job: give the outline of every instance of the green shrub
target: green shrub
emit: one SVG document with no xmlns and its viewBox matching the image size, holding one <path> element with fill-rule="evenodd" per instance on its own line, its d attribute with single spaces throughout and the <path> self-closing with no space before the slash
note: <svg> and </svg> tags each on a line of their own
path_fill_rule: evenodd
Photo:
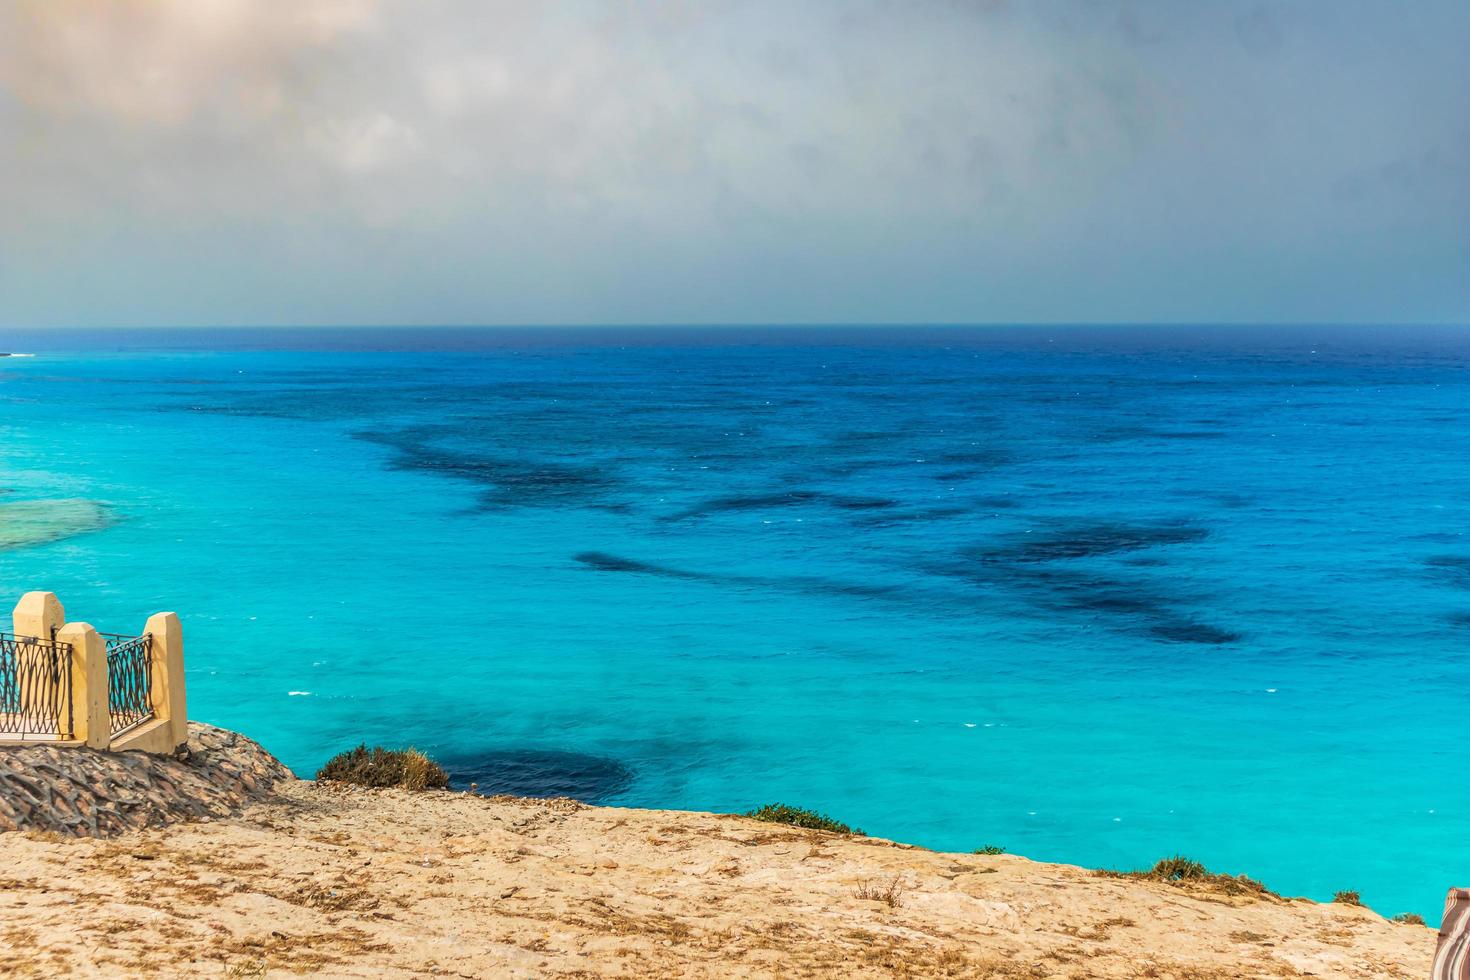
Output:
<svg viewBox="0 0 1470 980">
<path fill-rule="evenodd" d="M 1425 926 L 1426 922 L 1422 916 L 1416 913 L 1402 913 L 1392 917 L 1391 921 L 1402 924 Z"/>
<path fill-rule="evenodd" d="M 825 831 L 837 833 L 863 835 L 861 830 L 855 830 L 847 825 L 815 811 L 777 803 L 767 805 L 748 812 L 746 816 L 760 821 L 784 824 L 801 828 Z"/>
<path fill-rule="evenodd" d="M 1345 890 L 1336 892 L 1333 899 L 1333 903 L 1357 906 L 1362 905 L 1359 893 L 1356 891 L 1349 891 Z"/>
<path fill-rule="evenodd" d="M 973 851 L 977 855 L 983 855 L 992 856 L 1004 854 L 1007 851 L 1005 847 L 994 845 L 986 845 Z"/>
<path fill-rule="evenodd" d="M 415 791 L 448 786 L 448 776 L 444 769 L 416 749 L 388 750 L 379 746 L 369 749 L 363 743 L 356 748 L 339 754 L 327 762 L 317 773 L 316 779 L 348 783 L 372 788 L 399 787 Z"/>
<path fill-rule="evenodd" d="M 1148 874 L 1152 877 L 1166 881 L 1197 881 L 1210 878 L 1212 874 L 1199 862 L 1178 855 L 1158 861 Z"/>
<path fill-rule="evenodd" d="M 1158 861 L 1151 869 L 1134 871 L 1098 870 L 1095 874 L 1105 877 L 1140 879 L 1164 882 L 1182 887 L 1199 888 L 1224 894 L 1263 898 L 1275 898 L 1279 897 L 1259 882 L 1244 875 L 1219 874 L 1209 871 L 1202 863 L 1177 855 Z"/>
</svg>

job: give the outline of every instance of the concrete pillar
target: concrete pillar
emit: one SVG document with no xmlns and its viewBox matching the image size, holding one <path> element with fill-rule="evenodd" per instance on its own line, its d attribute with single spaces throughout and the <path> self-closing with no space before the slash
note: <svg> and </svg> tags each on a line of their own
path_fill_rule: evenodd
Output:
<svg viewBox="0 0 1470 980">
<path fill-rule="evenodd" d="M 188 739 L 182 632 L 179 616 L 171 612 L 162 612 L 149 617 L 144 632 L 152 637 L 151 646 L 152 677 L 151 688 L 154 717 L 168 721 L 170 749 L 176 749 L 186 743 Z"/>
<path fill-rule="evenodd" d="M 62 701 L 57 690 L 64 681 L 64 675 L 56 666 L 52 651 L 48 647 L 23 644 L 16 647 L 17 674 L 28 679 L 17 690 L 19 713 L 42 731 L 49 725 L 56 725 L 59 732 L 65 729 L 65 718 L 58 716 L 56 708 Z M 54 593 L 34 591 L 24 595 L 13 610 L 13 632 L 20 638 L 33 638 L 49 644 L 55 633 L 65 622 L 64 608 Z"/>
<path fill-rule="evenodd" d="M 60 629 L 65 623 L 65 614 L 62 604 L 53 592 L 32 591 L 23 596 L 13 610 L 13 631 L 17 636 L 32 637 L 48 641 L 52 639 L 55 631 Z"/>
<path fill-rule="evenodd" d="M 89 623 L 69 623 L 62 626 L 56 637 L 57 642 L 68 644 L 71 649 L 72 710 L 74 738 L 93 748 L 106 749 L 111 741 L 111 721 L 109 711 L 106 642 Z"/>
</svg>

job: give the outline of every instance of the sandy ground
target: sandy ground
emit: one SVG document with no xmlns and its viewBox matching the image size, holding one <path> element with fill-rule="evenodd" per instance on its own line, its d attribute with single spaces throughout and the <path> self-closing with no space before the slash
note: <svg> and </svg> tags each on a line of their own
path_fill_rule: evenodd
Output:
<svg viewBox="0 0 1470 980">
<path fill-rule="evenodd" d="M 1034 863 L 1021 858 L 936 853 L 875 840 L 841 837 L 716 815 L 585 807 L 576 803 L 348 789 L 291 782 L 280 801 L 254 804 L 240 818 L 179 825 L 99 841 L 26 833 L 0 834 L 0 964 L 9 975 L 260 977 L 310 972 L 326 976 L 627 977 L 1151 977 L 1199 980 L 1247 977 L 1427 977 L 1435 939 L 1428 928 L 1390 923 L 1365 908 L 1218 894 L 1161 883 L 1103 877 L 1080 868 Z"/>
</svg>

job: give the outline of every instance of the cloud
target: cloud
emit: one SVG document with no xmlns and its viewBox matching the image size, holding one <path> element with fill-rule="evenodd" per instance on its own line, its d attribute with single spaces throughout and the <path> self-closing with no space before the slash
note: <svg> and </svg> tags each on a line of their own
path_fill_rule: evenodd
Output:
<svg viewBox="0 0 1470 980">
<path fill-rule="evenodd" d="M 239 0 L 13 0 L 4 13 L 5 34 L 10 38 L 0 76 L 12 96 L 48 114 L 159 127 L 187 125 L 207 114 L 234 114 L 253 121 L 285 113 L 293 76 L 305 60 L 371 24 L 376 6 L 371 0 L 311 0 L 274 6 Z"/>
<path fill-rule="evenodd" d="M 1426 1 L 1415 17 L 1392 17 L 1366 1 L 1335 4 L 1330 22 L 1310 4 L 836 2 L 795 5 L 766 2 L 528 4 L 503 0 L 292 0 L 14 0 L 0 17 L 0 205 L 0 322 L 358 322 L 1457 318 L 1468 314 L 1470 203 L 1470 130 L 1456 101 L 1470 75 L 1452 39 L 1470 28 L 1460 6 Z"/>
</svg>

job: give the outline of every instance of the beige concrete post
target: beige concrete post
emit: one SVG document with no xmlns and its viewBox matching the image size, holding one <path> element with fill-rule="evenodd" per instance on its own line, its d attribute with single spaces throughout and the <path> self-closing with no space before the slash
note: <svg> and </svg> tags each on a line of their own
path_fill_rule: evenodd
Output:
<svg viewBox="0 0 1470 980">
<path fill-rule="evenodd" d="M 52 674 L 54 681 L 47 679 L 51 659 L 49 651 L 34 647 L 22 646 L 17 649 L 18 673 L 29 678 L 29 683 L 23 683 L 18 690 L 18 708 L 22 716 L 39 725 L 56 725 L 59 732 L 64 725 L 64 719 L 57 717 L 56 707 L 63 700 L 55 695 L 55 689 L 63 682 L 60 674 Z M 13 631 L 17 636 L 38 639 L 49 643 L 57 630 L 65 623 L 64 608 L 54 593 L 33 591 L 24 595 L 12 611 Z"/>
<path fill-rule="evenodd" d="M 169 723 L 169 750 L 176 749 L 185 744 L 188 739 L 182 632 L 179 617 L 170 611 L 152 615 L 146 623 L 145 632 L 152 637 L 151 646 L 152 676 L 151 682 L 154 716 Z"/>
<path fill-rule="evenodd" d="M 55 631 L 65 624 L 65 615 L 63 607 L 56 595 L 50 592 L 32 591 L 23 596 L 13 611 L 13 631 L 18 636 L 35 638 L 50 641 Z"/>
<path fill-rule="evenodd" d="M 69 644 L 71 648 L 72 705 L 74 728 L 74 738 L 93 748 L 106 749 L 111 741 L 111 723 L 108 701 L 108 667 L 105 641 L 89 623 L 69 623 L 61 627 L 56 638 L 58 642 Z"/>
</svg>

